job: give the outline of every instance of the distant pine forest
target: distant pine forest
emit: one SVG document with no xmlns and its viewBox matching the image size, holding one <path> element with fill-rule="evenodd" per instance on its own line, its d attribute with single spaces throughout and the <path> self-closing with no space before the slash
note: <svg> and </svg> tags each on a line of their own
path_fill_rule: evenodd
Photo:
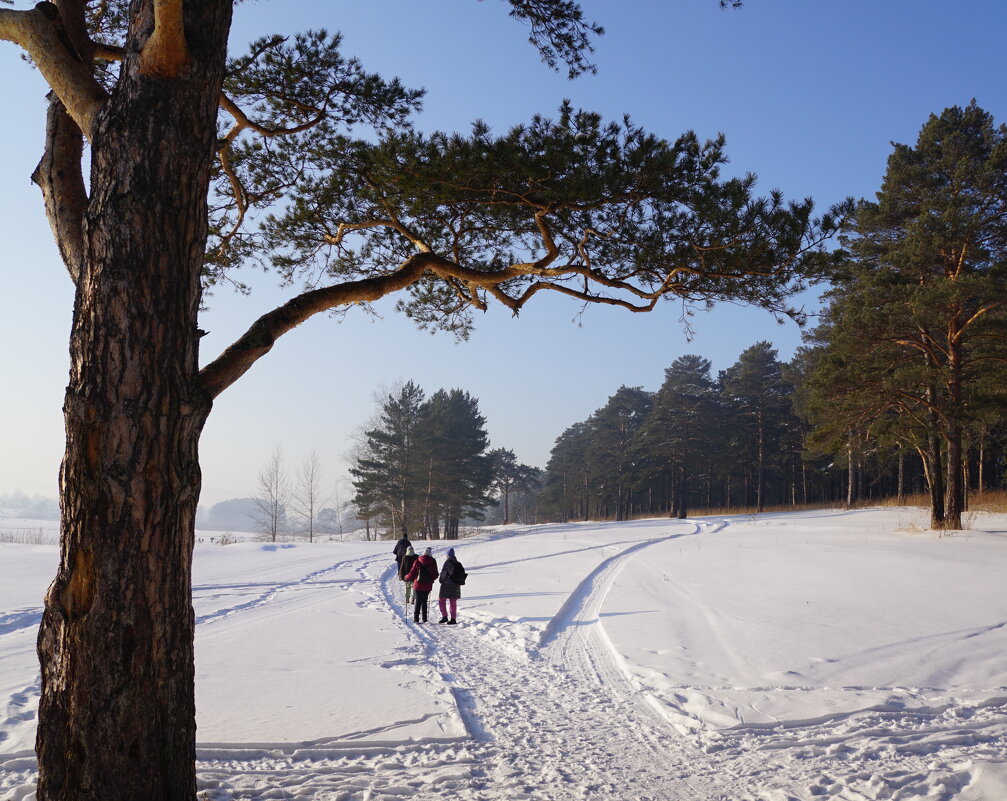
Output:
<svg viewBox="0 0 1007 801">
<path fill-rule="evenodd" d="M 842 355 L 823 335 L 828 325 L 809 333 L 807 342 L 789 362 L 782 362 L 770 342 L 759 342 L 745 350 L 733 365 L 713 376 L 710 361 L 699 355 L 682 355 L 664 370 L 664 383 L 655 391 L 621 385 L 588 419 L 571 424 L 556 440 L 545 470 L 518 463 L 510 449 L 491 449 L 476 399 L 461 390 L 439 391 L 428 399 L 412 381 L 387 396 L 353 461 L 357 516 L 389 533 L 454 538 L 460 521 L 525 523 L 725 513 L 810 506 L 942 500 L 947 487 L 948 453 L 944 427 L 927 428 L 930 416 L 907 403 L 908 387 L 885 389 L 897 376 L 884 370 L 875 375 L 838 368 Z M 963 445 L 960 466 L 965 503 L 1005 484 L 1005 426 L 1000 404 L 981 401 L 978 389 L 965 409 L 976 412 L 961 422 Z M 930 466 L 931 446 L 939 449 L 940 469 Z M 921 382 L 934 379 L 926 370 L 912 372 Z"/>
<path fill-rule="evenodd" d="M 354 470 L 357 506 L 365 520 L 375 515 L 393 529 L 454 537 L 461 517 L 482 514 L 489 494 L 502 499 L 504 520 L 625 519 L 641 515 L 687 516 L 691 511 L 765 509 L 770 506 L 857 502 L 925 495 L 932 529 L 959 529 L 972 497 L 1003 486 L 1007 336 L 1007 130 L 973 102 L 929 117 L 914 145 L 894 144 L 877 199 L 852 203 L 842 223 L 838 250 L 821 256 L 806 278 L 827 287 L 821 310 L 794 357 L 784 365 L 769 342 L 758 342 L 742 352 L 735 364 L 713 376 L 710 361 L 696 354 L 679 357 L 667 369 L 658 391 L 622 386 L 589 419 L 573 424 L 557 438 L 544 472 L 516 464 L 510 451 L 483 452 L 477 404 L 466 393 L 441 391 L 426 402 L 413 384 L 413 396 L 388 397 L 380 423 L 369 434 Z M 800 310 L 781 308 L 776 313 L 802 319 Z"/>
</svg>

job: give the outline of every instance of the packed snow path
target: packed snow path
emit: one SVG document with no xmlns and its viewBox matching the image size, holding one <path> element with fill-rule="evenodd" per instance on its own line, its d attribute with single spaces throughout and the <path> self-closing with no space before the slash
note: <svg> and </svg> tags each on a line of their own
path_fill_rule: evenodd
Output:
<svg viewBox="0 0 1007 801">
<path fill-rule="evenodd" d="M 381 604 L 407 628 L 421 654 L 420 663 L 432 666 L 449 690 L 469 736 L 447 741 L 359 747 L 343 741 L 248 754 L 201 751 L 200 778 L 208 800 L 281 798 L 392 801 L 409 798 L 472 801 L 598 799 L 617 801 L 794 801 L 798 799 L 962 799 L 974 777 L 976 760 L 1002 761 L 1007 755 L 1007 699 L 985 699 L 974 707 L 905 708 L 895 699 L 888 708 L 822 715 L 812 722 L 706 730 L 672 699 L 655 697 L 633 676 L 606 633 L 601 610 L 615 579 L 632 560 L 646 559 L 649 548 L 676 539 L 720 532 L 728 522 L 700 523 L 654 537 L 630 538 L 597 546 L 597 565 L 584 576 L 534 640 L 511 636 L 502 621 L 466 621 L 463 601 L 460 627 L 437 625 L 436 601 L 431 598 L 431 623 L 416 626 L 401 599 L 401 587 L 385 558 L 363 561 L 356 572 L 372 579 L 367 588 L 370 604 Z M 716 609 L 697 609 L 717 637 Z M 476 576 L 498 564 L 468 565 Z M 466 562 L 465 543 L 459 543 L 459 557 Z M 995 801 L 984 793 L 967 797 Z"/>
<path fill-rule="evenodd" d="M 825 522 L 843 527 L 836 539 L 806 523 L 741 518 L 509 530 L 452 543 L 470 573 L 456 626 L 439 625 L 435 597 L 428 625 L 414 625 L 384 543 L 353 549 L 250 545 L 212 551 L 220 566 L 209 580 L 196 581 L 197 663 L 206 679 L 197 683 L 197 704 L 210 721 L 200 723 L 197 773 L 202 801 L 405 801 L 511 801 L 609 801 L 909 801 L 1005 801 L 1007 797 L 1007 670 L 1003 663 L 1007 608 L 989 588 L 1002 585 L 1000 541 L 982 542 L 951 594 L 967 608 L 922 630 L 910 630 L 896 599 L 911 593 L 892 576 L 872 534 L 864 534 L 846 567 L 836 547 L 855 538 L 857 521 L 834 513 Z M 3 747 L 24 742 L 38 703 L 37 668 L 10 671 L 2 660 L 8 717 L 0 723 L 0 800 L 32 801 L 35 766 L 31 751 Z M 953 577 L 947 547 L 893 536 L 900 561 L 922 548 L 912 565 L 912 592 L 927 591 L 928 617 L 947 605 L 934 580 Z M 0 610 L 0 660 L 29 644 L 37 610 L 21 604 Z M 353 641 L 379 636 L 393 645 L 383 656 L 350 659 Z M 324 709 L 331 696 L 391 704 L 368 717 L 357 708 Z M 330 649 L 362 673 L 333 672 L 317 642 L 344 638 Z M 872 636 L 863 639 L 843 632 L 844 619 Z M 257 741 L 235 733 L 261 730 L 269 734 Z M 820 575 L 810 567 L 821 554 L 827 562 Z M 956 559 L 970 544 L 950 543 Z M 874 564 L 882 580 L 868 580 Z M 801 547 L 815 558 L 802 563 Z"/>
<path fill-rule="evenodd" d="M 437 624 L 436 600 L 431 601 L 431 623 L 416 625 L 401 598 L 401 585 L 385 558 L 362 560 L 356 571 L 362 577 L 376 575 L 364 591 L 370 604 L 382 604 L 407 627 L 422 653 L 422 662 L 432 666 L 450 691 L 469 736 L 425 745 L 356 747 L 343 743 L 316 743 L 288 751 L 276 748 L 269 755 L 232 753 L 227 748 L 201 749 L 200 781 L 208 799 L 288 797 L 386 799 L 408 798 L 513 799 L 664 799 L 701 797 L 690 787 L 681 747 L 676 767 L 669 763 L 670 748 L 680 737 L 640 703 L 639 694 L 632 691 L 609 646 L 602 650 L 593 649 L 595 637 L 584 634 L 597 627 L 600 605 L 620 566 L 639 550 L 665 538 L 661 537 L 624 545 L 581 582 L 543 632 L 541 646 L 530 653 L 494 640 L 491 624 L 467 623 L 450 627 Z M 549 656 L 569 651 L 576 655 L 568 665 Z"/>
</svg>

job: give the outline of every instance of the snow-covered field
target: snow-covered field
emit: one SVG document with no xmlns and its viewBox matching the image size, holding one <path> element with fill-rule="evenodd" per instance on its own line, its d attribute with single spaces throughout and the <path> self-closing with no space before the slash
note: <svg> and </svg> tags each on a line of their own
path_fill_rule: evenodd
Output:
<svg viewBox="0 0 1007 801">
<path fill-rule="evenodd" d="M 401 584 L 394 578 L 390 543 L 197 545 L 195 570 L 199 798 L 214 801 L 229 799 L 563 801 L 567 799 L 690 801 L 915 799 L 1005 801 L 1007 789 L 1007 515 L 977 516 L 974 530 L 941 537 L 926 530 L 918 510 L 888 509 L 493 529 L 453 544 L 470 574 L 455 626 L 415 625 L 403 606 Z M 0 544 L 0 799 L 34 799 L 33 739 L 40 680 L 33 645 L 42 596 L 55 569 L 55 546 Z M 448 545 L 434 542 L 440 559 Z"/>
</svg>

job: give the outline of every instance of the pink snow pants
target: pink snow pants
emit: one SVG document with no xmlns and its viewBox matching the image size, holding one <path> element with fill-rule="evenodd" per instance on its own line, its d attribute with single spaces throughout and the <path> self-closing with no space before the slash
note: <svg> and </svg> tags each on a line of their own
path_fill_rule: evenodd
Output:
<svg viewBox="0 0 1007 801">
<path fill-rule="evenodd" d="M 456 618 L 457 608 L 457 599 L 453 598 L 449 599 L 439 598 L 438 601 L 442 617 L 448 617 L 452 620 Z M 450 604 L 450 615 L 448 615 L 448 604 Z"/>
</svg>

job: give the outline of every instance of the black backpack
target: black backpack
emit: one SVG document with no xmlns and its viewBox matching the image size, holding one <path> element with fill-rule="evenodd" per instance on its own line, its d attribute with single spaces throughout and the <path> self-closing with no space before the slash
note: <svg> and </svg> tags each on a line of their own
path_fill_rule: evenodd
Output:
<svg viewBox="0 0 1007 801">
<path fill-rule="evenodd" d="M 433 583 L 437 578 L 437 573 L 436 566 L 428 561 L 425 560 L 420 563 L 420 579 L 425 583 Z"/>
<path fill-rule="evenodd" d="M 467 573 L 461 563 L 456 561 L 456 563 L 452 573 L 452 580 L 459 585 L 464 585 L 467 577 Z"/>
</svg>

